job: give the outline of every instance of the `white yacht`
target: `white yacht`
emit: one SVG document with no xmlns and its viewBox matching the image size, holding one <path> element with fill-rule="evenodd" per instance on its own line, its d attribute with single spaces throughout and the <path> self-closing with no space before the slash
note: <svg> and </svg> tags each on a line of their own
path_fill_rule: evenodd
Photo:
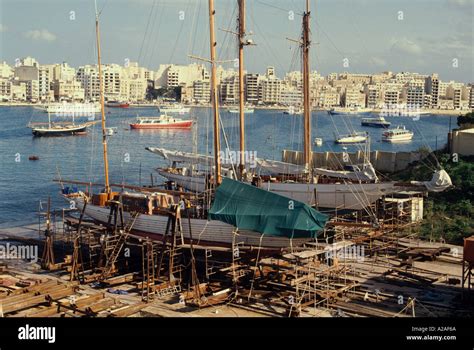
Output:
<svg viewBox="0 0 474 350">
<path fill-rule="evenodd" d="M 360 133 L 354 132 L 349 134 L 337 137 L 336 136 L 335 143 L 342 144 L 344 144 L 365 143 L 367 140 L 367 134 L 365 133 Z"/>
<path fill-rule="evenodd" d="M 406 129 L 405 126 L 397 126 L 397 128 L 390 129 L 383 133 L 382 138 L 383 141 L 390 142 L 406 142 L 412 140 L 414 133 L 411 131 Z"/>
</svg>

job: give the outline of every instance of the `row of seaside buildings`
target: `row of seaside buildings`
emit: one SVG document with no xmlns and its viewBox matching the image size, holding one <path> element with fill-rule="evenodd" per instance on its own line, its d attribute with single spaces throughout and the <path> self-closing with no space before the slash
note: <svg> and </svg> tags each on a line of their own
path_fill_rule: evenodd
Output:
<svg viewBox="0 0 474 350">
<path fill-rule="evenodd" d="M 393 105 L 432 109 L 470 110 L 474 108 L 474 83 L 468 84 L 452 81 L 440 81 L 438 74 L 427 75 L 405 72 L 398 73 L 388 72 L 372 74 L 332 73 L 325 77 L 313 71 L 310 75 L 311 102 L 313 107 L 325 109 L 338 106 L 353 107 L 381 108 Z M 0 102 L 23 102 L 42 103 L 54 101 L 97 101 L 99 97 L 98 65 L 84 65 L 76 69 L 66 63 L 56 64 L 40 64 L 33 58 L 27 57 L 16 61 L 14 65 L 9 65 L 5 62 L 0 63 Z M 210 74 L 203 64 L 178 65 L 168 64 L 160 65 L 157 71 L 141 67 L 135 62 L 129 62 L 123 66 L 116 64 L 104 64 L 103 71 L 105 96 L 107 100 L 141 103 L 149 102 L 150 90 L 163 88 L 180 89 L 181 102 L 188 104 L 207 104 L 210 100 Z M 282 79 L 277 77 L 274 67 L 267 67 L 265 74 L 245 73 L 244 86 L 246 103 L 250 105 L 260 105 L 299 106 L 302 100 L 302 73 L 297 71 L 287 73 Z M 230 105 L 237 104 L 239 99 L 239 82 L 237 70 L 218 67 L 218 83 L 221 102 Z"/>
</svg>

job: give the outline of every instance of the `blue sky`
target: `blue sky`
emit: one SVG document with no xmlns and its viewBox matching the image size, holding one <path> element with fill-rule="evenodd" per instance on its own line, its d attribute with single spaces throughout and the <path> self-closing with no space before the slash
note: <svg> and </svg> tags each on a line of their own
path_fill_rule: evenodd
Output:
<svg viewBox="0 0 474 350">
<path fill-rule="evenodd" d="M 312 34 L 311 68 L 325 75 L 331 72 L 373 73 L 386 70 L 399 71 L 414 71 L 426 74 L 439 72 L 442 80 L 474 81 L 473 54 L 474 47 L 473 36 L 474 0 L 311 0 L 312 14 L 311 26 Z M 101 20 L 103 62 L 123 64 L 125 60 L 138 61 L 142 65 L 155 70 L 160 63 L 188 64 L 194 61 L 187 55 L 209 56 L 207 0 L 98 0 L 98 8 L 102 9 Z M 40 63 L 55 63 L 65 61 L 74 66 L 95 62 L 94 0 L 0 0 L 0 59 L 12 64 L 15 59 L 29 55 L 38 59 Z M 300 13 L 304 10 L 304 0 L 247 0 L 247 31 L 253 32 L 252 38 L 257 45 L 246 49 L 246 69 L 262 73 L 267 65 L 274 65 L 280 77 L 287 71 L 300 69 L 294 45 L 284 38 L 298 38 L 301 27 Z M 236 0 L 215 0 L 217 28 L 235 29 Z M 217 31 L 219 60 L 230 60 L 236 57 L 235 37 L 223 31 Z M 348 59 L 349 67 L 343 67 L 344 58 Z M 457 58 L 457 67 L 452 65 Z"/>
</svg>

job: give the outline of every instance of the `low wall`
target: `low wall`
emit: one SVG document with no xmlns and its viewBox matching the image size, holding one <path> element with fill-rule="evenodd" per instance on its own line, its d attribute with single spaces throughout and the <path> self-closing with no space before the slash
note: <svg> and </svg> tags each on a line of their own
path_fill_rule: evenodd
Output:
<svg viewBox="0 0 474 350">
<path fill-rule="evenodd" d="M 410 163 L 420 160 L 422 156 L 420 152 L 399 152 L 377 151 L 372 151 L 370 154 L 370 160 L 375 169 L 378 171 L 386 173 L 393 173 L 405 169 Z M 342 169 L 345 164 L 362 164 L 364 161 L 364 152 L 359 150 L 355 152 L 348 152 L 349 160 L 347 163 L 343 162 L 343 152 L 313 152 L 312 157 L 312 166 L 315 167 L 330 168 L 336 170 Z M 282 155 L 282 161 L 284 162 L 302 165 L 303 163 L 303 153 L 299 151 L 283 150 Z"/>
</svg>

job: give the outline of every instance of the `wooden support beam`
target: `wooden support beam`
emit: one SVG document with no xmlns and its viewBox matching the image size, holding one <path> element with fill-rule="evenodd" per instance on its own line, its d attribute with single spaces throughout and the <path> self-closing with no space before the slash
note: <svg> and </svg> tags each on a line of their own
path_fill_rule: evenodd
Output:
<svg viewBox="0 0 474 350">
<path fill-rule="evenodd" d="M 146 303 L 139 303 L 134 305 L 130 305 L 124 308 L 119 309 L 112 312 L 107 316 L 112 317 L 127 317 L 132 315 L 138 312 L 142 309 L 148 306 L 150 306 L 150 304 Z"/>
</svg>

